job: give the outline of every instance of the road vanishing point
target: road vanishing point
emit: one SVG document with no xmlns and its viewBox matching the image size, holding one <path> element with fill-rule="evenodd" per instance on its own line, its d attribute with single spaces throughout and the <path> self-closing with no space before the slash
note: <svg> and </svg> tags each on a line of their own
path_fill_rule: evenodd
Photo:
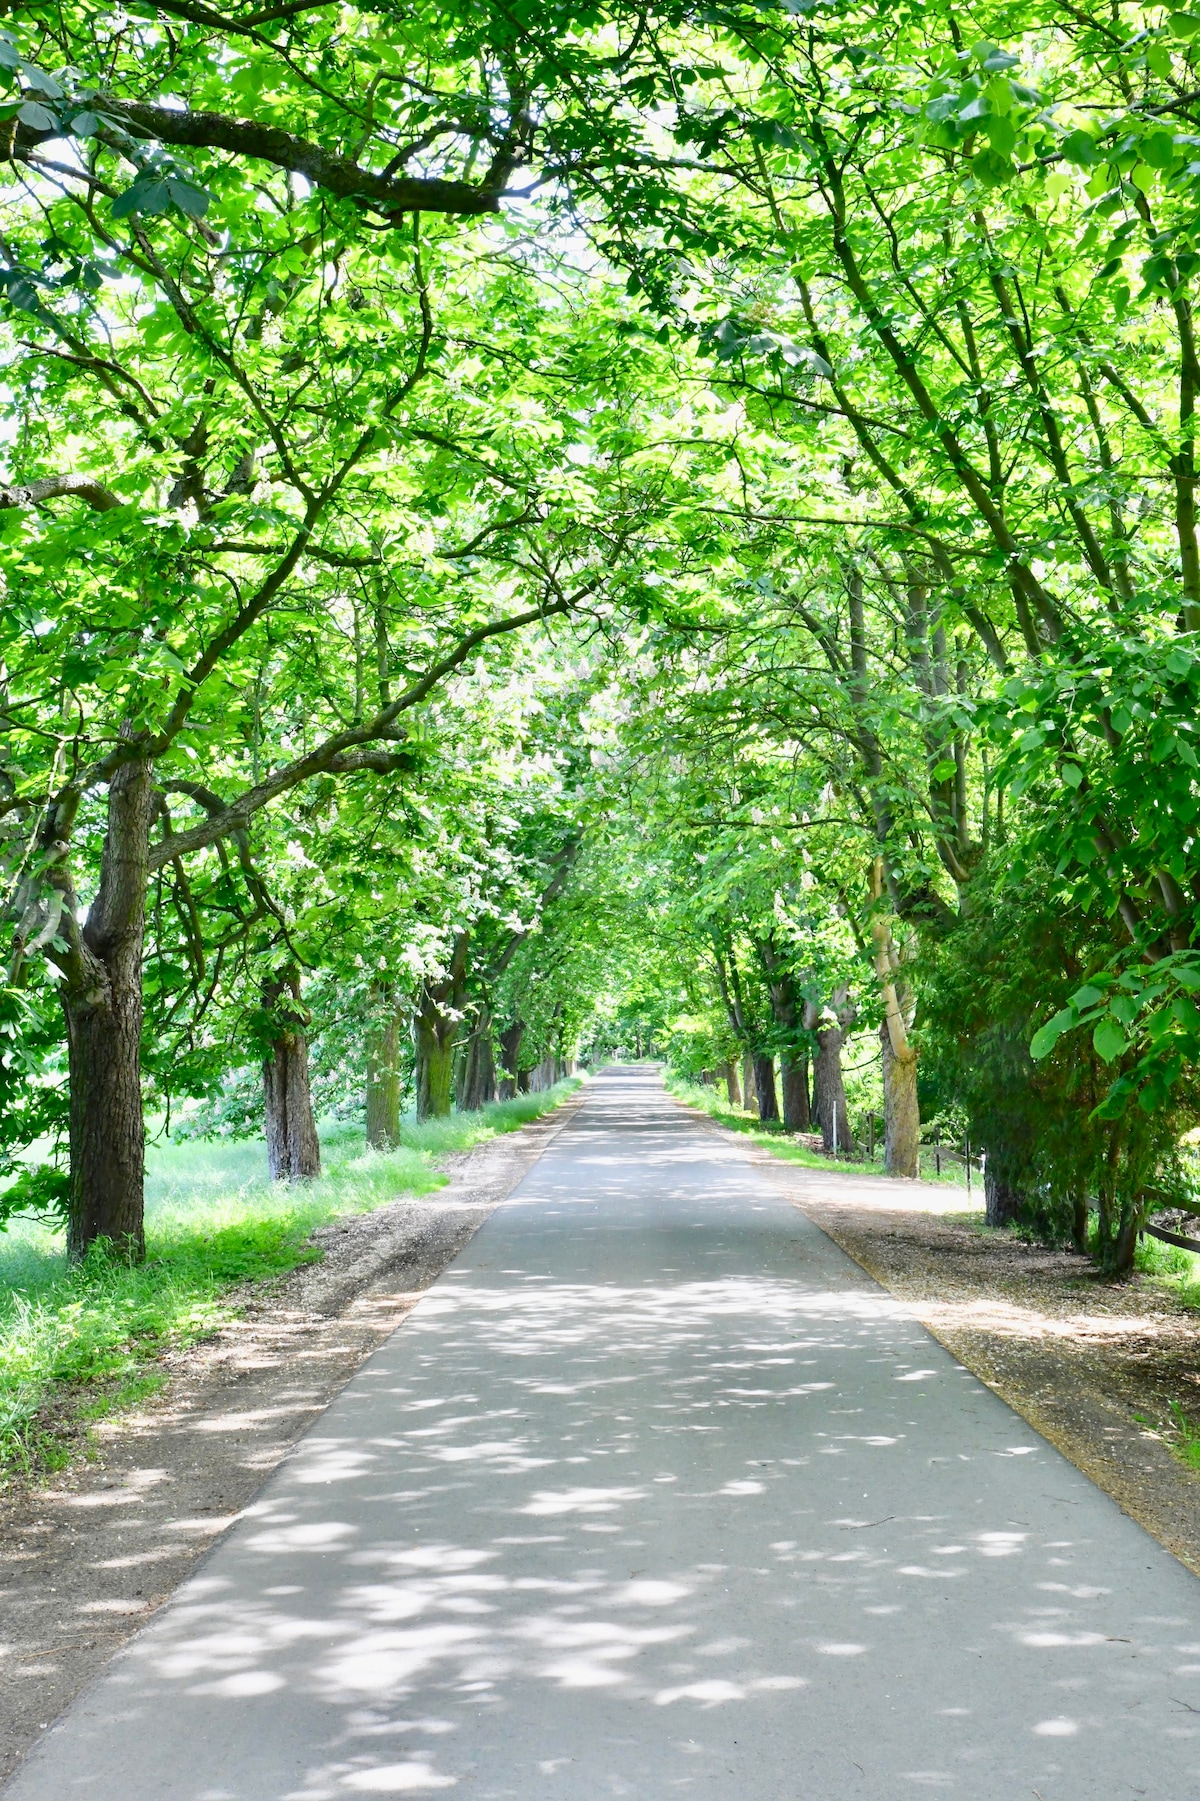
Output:
<svg viewBox="0 0 1200 1801">
<path fill-rule="evenodd" d="M 652 1068 L 605 1072 L 523 1182 L 339 1396 L 199 1568 L 42 1741 L 5 1790 L 6 1801 L 348 1801 L 358 1796 L 444 1796 L 450 1801 L 885 1801 L 942 1794 L 958 1801 L 1200 1801 L 1200 1586 L 1191 1574 L 953 1358 L 778 1191 L 734 1138 L 670 1100 Z"/>
</svg>

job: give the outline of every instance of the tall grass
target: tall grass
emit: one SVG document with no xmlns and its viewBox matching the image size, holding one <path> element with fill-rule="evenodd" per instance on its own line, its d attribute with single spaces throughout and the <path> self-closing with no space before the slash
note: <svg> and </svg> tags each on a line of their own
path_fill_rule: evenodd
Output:
<svg viewBox="0 0 1200 1801">
<path fill-rule="evenodd" d="M 366 1150 L 361 1130 L 336 1123 L 322 1128 L 324 1174 L 316 1181 L 292 1186 L 267 1180 L 264 1142 L 152 1139 L 147 1154 L 147 1258 L 136 1268 L 111 1258 L 99 1246 L 79 1268 L 68 1267 L 61 1233 L 39 1223 L 16 1221 L 0 1237 L 0 1480 L 14 1472 L 57 1467 L 68 1459 L 79 1424 L 144 1396 L 164 1378 L 152 1366 L 161 1353 L 208 1337 L 237 1312 L 230 1289 L 276 1276 L 318 1255 L 307 1242 L 315 1228 L 337 1218 L 374 1209 L 402 1196 L 427 1194 L 446 1182 L 433 1160 L 526 1124 L 560 1103 L 579 1085 L 572 1080 L 545 1092 L 437 1121 L 404 1120 L 399 1147 L 386 1153 Z"/>
</svg>

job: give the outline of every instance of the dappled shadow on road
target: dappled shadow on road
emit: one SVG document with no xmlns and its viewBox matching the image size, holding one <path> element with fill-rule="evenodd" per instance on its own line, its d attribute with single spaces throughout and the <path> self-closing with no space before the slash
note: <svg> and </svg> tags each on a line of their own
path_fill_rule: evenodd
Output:
<svg viewBox="0 0 1200 1801">
<path fill-rule="evenodd" d="M 113 1732 L 138 1741 L 121 1801 L 328 1801 L 357 1794 L 462 1794 L 478 1801 L 781 1797 L 894 1796 L 930 1788 L 983 1801 L 1039 1792 L 1048 1801 L 1130 1794 L 1153 1766 L 1157 1795 L 1200 1795 L 1200 1625 L 1193 1582 L 756 1178 L 743 1159 L 638 1085 L 614 1080 L 340 1399 L 205 1569 L 123 1660 L 74 1732 L 77 1755 L 54 1794 L 109 1796 Z M 609 1128 L 634 1102 L 636 1131 Z"/>
</svg>

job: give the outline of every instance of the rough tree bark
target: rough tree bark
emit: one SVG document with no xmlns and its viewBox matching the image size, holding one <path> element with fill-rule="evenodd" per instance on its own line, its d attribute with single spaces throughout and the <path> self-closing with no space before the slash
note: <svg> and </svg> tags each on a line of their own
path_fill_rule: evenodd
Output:
<svg viewBox="0 0 1200 1801">
<path fill-rule="evenodd" d="M 876 970 L 880 981 L 885 1013 L 880 1027 L 885 1111 L 885 1165 L 888 1175 L 913 1179 L 919 1176 L 920 1118 L 917 1085 L 917 1052 L 909 1038 L 906 999 L 900 996 L 896 979 L 899 957 L 889 922 L 881 906 L 883 891 L 883 858 L 876 858 L 871 866 L 870 887 L 872 901 L 871 930 Z"/>
<path fill-rule="evenodd" d="M 884 1099 L 885 1145 L 885 1168 L 888 1175 L 900 1178 L 915 1178 L 919 1176 L 920 1118 L 917 1088 L 917 1061 L 915 1051 L 907 1057 L 898 1056 L 886 1018 L 880 1026 Z"/>
<path fill-rule="evenodd" d="M 723 1066 L 723 1073 L 726 1086 L 728 1099 L 731 1105 L 740 1108 L 741 1104 L 741 1094 L 739 1089 L 736 1060 L 731 1058 Z"/>
<path fill-rule="evenodd" d="M 465 1045 L 461 1071 L 462 1079 L 458 1104 L 462 1111 L 478 1111 L 496 1099 L 496 1079 L 491 1010 L 484 1002 Z"/>
<path fill-rule="evenodd" d="M 776 1024 L 785 1036 L 785 1047 L 780 1057 L 780 1068 L 784 1127 L 789 1132 L 807 1131 L 811 1123 L 808 1083 L 808 1058 L 794 1046 L 801 1028 L 803 1002 L 794 973 L 772 934 L 768 933 L 757 940 L 756 946 L 766 979 L 771 1008 Z"/>
<path fill-rule="evenodd" d="M 417 1075 L 417 1113 L 419 1119 L 447 1116 L 452 1109 L 454 1048 L 463 1015 L 465 995 L 468 934 L 460 931 L 455 941 L 450 966 L 445 976 L 437 980 L 426 979 L 421 986 L 415 1020 Z"/>
<path fill-rule="evenodd" d="M 401 1089 L 400 1058 L 402 1011 L 390 997 L 379 996 L 378 1001 L 380 1012 L 368 1035 L 367 1044 L 366 1101 L 366 1141 L 371 1148 L 383 1150 L 392 1148 L 399 1142 Z"/>
<path fill-rule="evenodd" d="M 133 1260 L 144 1256 L 143 1200 L 144 1132 L 140 1072 L 140 1047 L 143 1013 L 142 974 L 150 826 L 155 806 L 151 768 L 144 761 L 132 761 L 116 771 L 109 787 L 107 827 L 99 888 L 81 931 L 75 932 L 60 994 L 67 1026 L 70 1091 L 69 1127 L 71 1178 L 68 1224 L 68 1255 L 77 1262 L 97 1240 L 107 1240 Z M 74 895 L 66 891 L 66 908 L 73 915 Z"/>
<path fill-rule="evenodd" d="M 748 1112 L 756 1105 L 756 1095 L 754 1081 L 754 1072 L 753 1059 L 749 1051 L 743 1054 L 741 1075 L 743 1099 L 743 1105 Z"/>
<path fill-rule="evenodd" d="M 805 1028 L 815 1033 L 818 1049 L 814 1070 L 814 1110 L 822 1136 L 823 1149 L 829 1154 L 854 1155 L 856 1148 L 850 1125 L 841 1065 L 841 1053 L 844 1042 L 856 1020 L 856 1009 L 850 1001 L 848 985 L 841 985 L 833 992 L 825 1009 L 820 1011 L 812 1002 L 805 1002 Z"/>
<path fill-rule="evenodd" d="M 809 1060 L 794 1053 L 784 1053 L 780 1059 L 780 1068 L 782 1099 L 782 1117 L 785 1130 L 790 1133 L 807 1132 L 811 1126 L 811 1113 L 809 1095 Z"/>
<path fill-rule="evenodd" d="M 987 1225 L 995 1227 L 1007 1226 L 1019 1218 L 1023 1204 L 1023 1197 L 1018 1188 L 1012 1185 L 1001 1173 L 993 1153 L 989 1152 L 986 1158 L 984 1171 L 985 1217 Z"/>
<path fill-rule="evenodd" d="M 758 1115 L 762 1122 L 778 1121 L 779 1117 L 775 1081 L 774 1060 L 768 1056 L 756 1054 L 753 1058 L 754 1076 Z"/>
<path fill-rule="evenodd" d="M 292 1181 L 316 1177 L 321 1173 L 320 1148 L 312 1109 L 307 1041 L 304 1029 L 308 1017 L 301 1000 L 299 970 L 288 965 L 263 986 L 263 1003 L 273 1023 L 273 1035 L 263 1063 L 263 1078 L 269 1175 L 272 1179 Z"/>
<path fill-rule="evenodd" d="M 520 1049 L 525 1030 L 525 1022 L 518 1020 L 508 1025 L 500 1034 L 501 1066 L 503 1072 L 499 1085 L 499 1099 L 506 1100 L 514 1098 L 518 1090 L 519 1065 Z"/>
</svg>

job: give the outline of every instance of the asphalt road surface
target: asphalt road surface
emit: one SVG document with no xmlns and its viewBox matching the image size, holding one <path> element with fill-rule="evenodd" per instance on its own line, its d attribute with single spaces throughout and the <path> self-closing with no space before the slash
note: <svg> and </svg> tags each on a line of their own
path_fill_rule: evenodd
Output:
<svg viewBox="0 0 1200 1801">
<path fill-rule="evenodd" d="M 189 1582 L 42 1742 L 5 1791 L 6 1801 L 337 1801 L 357 1796 L 444 1795 L 451 1801 L 887 1801 L 941 1793 L 958 1801 L 1200 1800 L 1200 1584 L 949 1355 L 774 1190 L 735 1141 L 671 1103 L 650 1069 L 601 1076 L 580 1111 L 388 1344 L 369 1361 Z"/>
</svg>

